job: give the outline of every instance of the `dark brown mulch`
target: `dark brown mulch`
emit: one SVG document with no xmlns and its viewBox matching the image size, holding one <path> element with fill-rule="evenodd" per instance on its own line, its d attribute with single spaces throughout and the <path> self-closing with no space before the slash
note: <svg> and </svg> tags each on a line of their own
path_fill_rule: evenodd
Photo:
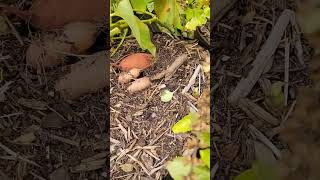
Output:
<svg viewBox="0 0 320 180">
<path fill-rule="evenodd" d="M 248 124 L 254 124 L 260 131 L 266 135 L 275 127 L 259 120 L 253 120 L 249 118 L 247 114 L 239 108 L 235 107 L 228 103 L 227 99 L 241 78 L 246 76 L 250 69 L 249 64 L 242 67 L 243 62 L 250 58 L 254 59 L 272 29 L 271 25 L 259 20 L 255 19 L 254 23 L 243 25 L 240 22 L 246 14 L 255 10 L 256 14 L 255 17 L 265 18 L 274 24 L 281 13 L 285 9 L 294 9 L 294 1 L 264 1 L 263 6 L 260 2 L 243 0 L 236 3 L 222 18 L 212 31 L 213 46 L 212 68 L 213 74 L 213 86 L 219 84 L 218 88 L 211 93 L 214 99 L 212 104 L 213 114 L 212 130 L 214 128 L 214 144 L 217 148 L 212 156 L 213 164 L 219 162 L 219 168 L 216 174 L 215 178 L 221 180 L 230 180 L 251 166 L 254 159 L 254 148 L 252 143 L 254 139 L 248 128 Z M 289 81 L 289 89 L 290 91 L 288 104 L 291 105 L 298 95 L 297 88 L 308 86 L 311 84 L 307 70 L 307 67 L 302 67 L 299 63 L 293 46 L 291 46 L 290 55 L 290 69 L 297 69 L 290 72 Z M 284 48 L 279 47 L 274 56 L 274 62 L 270 71 L 262 75 L 273 82 L 284 80 Z M 254 100 L 264 108 L 263 101 L 265 97 L 260 87 L 257 83 L 247 98 Z M 310 61 L 312 50 L 306 40 L 302 37 L 304 60 L 307 66 Z M 270 139 L 278 149 L 283 150 L 287 148 L 285 143 L 282 142 L 277 135 Z M 248 35 L 246 39 L 244 49 L 240 50 L 241 31 L 245 31 Z M 256 42 L 259 36 L 262 36 L 262 43 L 258 46 L 250 47 L 250 44 Z M 222 61 L 223 56 L 229 56 L 228 60 Z M 266 32 L 261 28 L 266 25 Z M 283 113 L 287 113 L 288 107 Z"/>
</svg>

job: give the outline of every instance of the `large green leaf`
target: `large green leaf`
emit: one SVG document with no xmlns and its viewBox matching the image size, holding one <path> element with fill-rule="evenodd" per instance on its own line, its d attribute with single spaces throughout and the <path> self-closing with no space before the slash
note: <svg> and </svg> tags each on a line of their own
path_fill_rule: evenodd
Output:
<svg viewBox="0 0 320 180">
<path fill-rule="evenodd" d="M 129 0 L 121 0 L 119 3 L 115 13 L 118 17 L 119 16 L 124 19 L 129 26 L 133 34 L 137 40 L 140 46 L 143 50 L 147 49 L 154 57 L 156 53 L 156 48 L 152 42 L 150 36 L 150 32 L 148 26 L 142 22 L 139 18 L 135 16 Z"/>
<path fill-rule="evenodd" d="M 192 167 L 192 165 L 190 161 L 189 161 L 184 157 L 177 157 L 171 161 L 170 160 L 166 166 L 166 170 L 167 169 L 171 177 L 175 180 L 183 180 L 185 176 L 187 176 L 191 173 Z"/>
<path fill-rule="evenodd" d="M 193 171 L 193 174 L 197 180 L 209 180 L 210 178 L 210 171 L 208 167 L 204 166 L 196 166 L 195 168 L 194 166 L 192 173 Z"/>
<path fill-rule="evenodd" d="M 192 120 L 191 122 L 192 115 L 191 113 L 187 115 L 177 122 L 172 128 L 173 133 L 177 134 L 178 133 L 185 133 L 189 131 L 191 131 L 191 126 Z"/>
<path fill-rule="evenodd" d="M 206 145 L 208 148 L 210 145 L 210 132 L 204 132 L 202 133 L 198 133 L 197 136 L 200 141 L 200 144 Z"/>
<path fill-rule="evenodd" d="M 141 11 L 145 11 L 147 6 L 148 2 L 147 0 L 130 0 L 132 7 L 137 10 Z"/>
<path fill-rule="evenodd" d="M 206 148 L 208 149 L 201 150 L 199 151 L 201 160 L 205 163 L 208 168 L 210 168 L 210 148 Z"/>
<path fill-rule="evenodd" d="M 175 1 L 177 0 L 155 0 L 155 5 L 154 3 L 155 10 L 155 14 L 156 12 L 158 19 L 159 17 L 159 21 L 172 31 L 174 31 L 174 29 L 182 29 L 182 27 L 180 17 L 181 9 L 180 5 Z"/>
<path fill-rule="evenodd" d="M 254 168 L 250 168 L 243 172 L 234 179 L 235 180 L 257 180 L 257 177 L 256 172 Z"/>
</svg>

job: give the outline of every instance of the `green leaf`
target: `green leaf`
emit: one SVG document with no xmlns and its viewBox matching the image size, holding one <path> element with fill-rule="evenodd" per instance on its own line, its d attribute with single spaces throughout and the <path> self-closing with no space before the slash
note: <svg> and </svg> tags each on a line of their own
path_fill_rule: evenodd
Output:
<svg viewBox="0 0 320 180">
<path fill-rule="evenodd" d="M 204 132 L 202 133 L 198 133 L 197 136 L 200 141 L 200 144 L 205 144 L 208 148 L 210 145 L 210 132 Z"/>
<path fill-rule="evenodd" d="M 192 169 L 192 165 L 190 161 L 189 161 L 184 157 L 177 157 L 171 161 L 170 160 L 166 166 L 166 170 L 167 169 L 171 177 L 175 180 L 183 180 L 184 177 L 189 175 L 190 174 Z"/>
<path fill-rule="evenodd" d="M 199 7 L 197 8 L 190 8 L 186 9 L 186 20 L 187 22 L 185 26 L 187 30 L 192 31 L 196 30 L 196 27 L 200 26 L 206 23 L 208 21 L 206 20 L 210 18 L 210 8 L 208 7 L 206 7 L 203 9 Z"/>
<path fill-rule="evenodd" d="M 115 13 L 119 16 L 124 19 L 129 26 L 133 34 L 138 42 L 140 46 L 143 50 L 147 49 L 154 57 L 156 53 L 156 48 L 152 42 L 150 36 L 150 32 L 148 26 L 142 22 L 139 18 L 135 16 L 129 0 L 121 0 L 119 3 Z"/>
<path fill-rule="evenodd" d="M 174 29 L 182 29 L 181 21 L 180 16 L 181 9 L 180 5 L 175 1 L 177 0 L 156 0 L 154 5 L 155 9 L 155 14 L 156 12 L 158 19 L 159 17 L 159 21 L 172 31 L 174 31 Z"/>
<path fill-rule="evenodd" d="M 150 12 L 152 12 L 154 9 L 154 2 L 148 2 L 147 6 L 147 10 Z"/>
<path fill-rule="evenodd" d="M 201 160 L 205 163 L 208 168 L 210 168 L 210 148 L 206 148 L 208 149 L 201 150 L 199 151 Z"/>
<path fill-rule="evenodd" d="M 173 96 L 174 93 L 168 90 L 164 90 L 163 92 L 162 90 L 160 97 L 161 95 L 161 101 L 166 102 L 172 101 L 170 100 L 174 97 Z"/>
<path fill-rule="evenodd" d="M 195 176 L 197 180 L 209 180 L 210 178 L 210 171 L 208 167 L 204 166 L 197 166 L 193 168 L 193 173 Z"/>
<path fill-rule="evenodd" d="M 258 180 L 257 177 L 255 169 L 251 168 L 243 172 L 234 179 L 235 180 Z"/>
<path fill-rule="evenodd" d="M 145 11 L 148 3 L 147 0 L 130 0 L 131 4 L 134 10 L 135 9 L 141 11 Z"/>
<path fill-rule="evenodd" d="M 270 99 L 271 103 L 274 108 L 278 108 L 284 105 L 284 99 L 285 101 L 284 93 L 282 89 L 282 88 L 284 84 L 283 82 L 279 81 L 271 85 Z"/>
<path fill-rule="evenodd" d="M 191 113 L 187 115 L 177 122 L 172 128 L 173 133 L 177 134 L 178 133 L 185 133 L 189 131 L 191 131 L 191 126 L 192 120 L 191 122 L 192 115 Z"/>
</svg>

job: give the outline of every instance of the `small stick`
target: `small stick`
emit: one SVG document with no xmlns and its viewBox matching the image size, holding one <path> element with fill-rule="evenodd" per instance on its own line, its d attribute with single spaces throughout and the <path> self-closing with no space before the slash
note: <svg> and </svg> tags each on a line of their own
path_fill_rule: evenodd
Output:
<svg viewBox="0 0 320 180">
<path fill-rule="evenodd" d="M 266 137 L 257 129 L 252 125 L 250 123 L 248 126 L 252 133 L 262 142 L 268 147 L 269 147 L 278 159 L 282 158 L 281 157 L 281 153 L 279 149 Z"/>
<path fill-rule="evenodd" d="M 78 147 L 79 147 L 79 143 L 71 140 L 69 139 L 68 139 L 58 136 L 51 134 L 49 134 L 49 137 L 55 140 L 57 140 L 65 143 L 68 144 Z"/>
<path fill-rule="evenodd" d="M 284 79 L 285 85 L 284 89 L 285 101 L 285 106 L 289 105 L 288 104 L 288 96 L 289 80 L 289 63 L 290 59 L 289 61 L 290 55 L 290 42 L 289 44 L 288 39 L 286 39 L 285 42 L 285 63 L 284 67 L 285 65 Z"/>
<path fill-rule="evenodd" d="M 187 92 L 188 92 L 188 91 L 191 87 L 194 83 L 195 84 L 196 79 L 200 71 L 201 67 L 201 65 L 198 65 L 189 81 L 188 85 L 183 89 L 181 93 L 183 94 Z"/>
<path fill-rule="evenodd" d="M 211 179 L 214 179 L 216 173 L 219 167 L 219 164 L 217 163 L 212 167 L 211 171 L 210 175 L 211 173 Z"/>
<path fill-rule="evenodd" d="M 169 80 L 176 71 L 187 59 L 187 55 L 185 54 L 182 55 L 176 58 L 174 62 L 165 70 L 157 74 L 150 78 L 153 82 L 153 80 L 157 80 L 162 78 L 165 77 L 165 81 Z"/>
</svg>

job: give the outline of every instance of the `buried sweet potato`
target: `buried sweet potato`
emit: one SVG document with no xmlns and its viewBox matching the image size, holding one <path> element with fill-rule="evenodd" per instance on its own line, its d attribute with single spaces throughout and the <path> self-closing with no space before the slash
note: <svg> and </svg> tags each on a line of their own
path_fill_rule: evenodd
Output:
<svg viewBox="0 0 320 180">
<path fill-rule="evenodd" d="M 129 92 L 129 93 L 133 93 L 136 92 L 141 91 L 147 88 L 152 84 L 149 77 L 144 77 L 140 78 L 134 81 L 127 89 Z"/>
<path fill-rule="evenodd" d="M 120 74 L 118 78 L 118 82 L 123 84 L 126 83 L 130 82 L 130 80 L 135 79 L 140 75 L 140 69 L 136 68 L 131 69 L 129 72 L 124 72 Z"/>
<path fill-rule="evenodd" d="M 96 39 L 98 30 L 97 26 L 95 24 L 88 22 L 75 22 L 66 25 L 61 31 L 62 33 L 56 37 L 54 34 L 48 34 L 40 40 L 36 40 L 32 42 L 27 50 L 26 55 L 26 60 L 27 64 L 34 68 L 44 67 L 45 68 L 54 66 L 58 65 L 62 63 L 65 57 L 65 53 L 70 53 L 77 54 L 81 53 L 85 51 L 93 45 Z"/>
<path fill-rule="evenodd" d="M 58 80 L 55 85 L 55 90 L 58 91 L 63 98 L 72 100 L 77 98 L 85 94 L 89 93 L 93 93 L 107 86 L 108 81 L 107 72 L 107 60 L 109 56 L 105 50 L 100 52 L 96 53 L 91 56 L 86 58 L 82 60 L 77 63 L 70 65 L 70 73 L 65 75 L 62 79 Z"/>
<path fill-rule="evenodd" d="M 116 66 L 118 67 L 123 71 L 128 71 L 134 68 L 137 68 L 142 70 L 147 68 L 151 66 L 152 64 L 152 55 L 147 53 L 137 53 L 130 55 L 121 60 L 121 62 Z"/>
<path fill-rule="evenodd" d="M 50 0 L 33 0 L 31 8 L 29 10 L 25 11 L 20 10 L 16 7 L 14 7 L 0 3 L 0 7 L 4 12 L 16 14 L 20 17 L 29 22 L 30 21 L 33 26 L 40 29 L 45 30 L 60 28 L 69 23 L 79 21 L 89 21 L 94 22 L 99 21 L 103 19 L 108 15 L 106 10 L 107 6 L 107 1 L 105 0 Z"/>
</svg>

